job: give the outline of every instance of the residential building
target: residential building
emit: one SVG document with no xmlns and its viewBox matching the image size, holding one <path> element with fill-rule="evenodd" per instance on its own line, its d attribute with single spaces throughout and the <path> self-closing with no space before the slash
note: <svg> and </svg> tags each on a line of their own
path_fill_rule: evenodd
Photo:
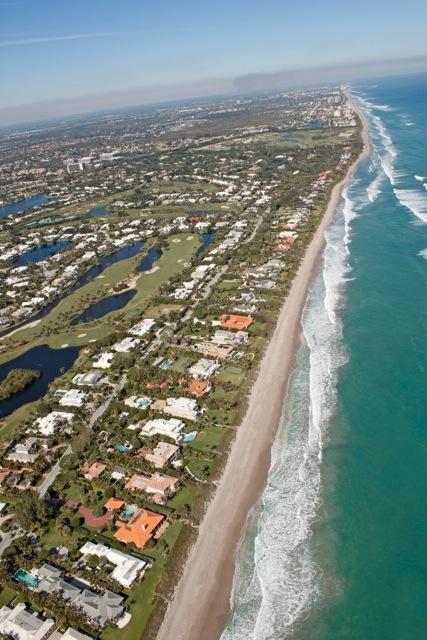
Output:
<svg viewBox="0 0 427 640">
<path fill-rule="evenodd" d="M 206 395 L 210 391 L 212 387 L 209 381 L 210 380 L 194 379 L 188 383 L 186 387 L 186 391 L 190 394 L 198 397 L 202 397 Z"/>
<path fill-rule="evenodd" d="M 184 397 L 174 398 L 171 397 L 166 399 L 166 405 L 162 412 L 169 414 L 175 417 L 195 421 L 200 416 L 201 410 L 196 400 Z"/>
<path fill-rule="evenodd" d="M 181 421 L 174 418 L 168 419 L 159 418 L 157 419 L 149 420 L 142 428 L 140 433 L 151 437 L 157 435 L 166 436 L 172 439 L 177 443 L 182 442 L 185 428 L 185 424 Z"/>
<path fill-rule="evenodd" d="M 149 408 L 151 403 L 151 399 L 145 396 L 139 397 L 134 395 L 124 400 L 124 404 L 129 407 L 138 409 L 145 410 Z"/>
<path fill-rule="evenodd" d="M 88 541 L 80 548 L 80 552 L 85 556 L 96 556 L 100 558 L 105 558 L 110 564 L 115 565 L 110 577 L 126 588 L 130 588 L 135 580 L 142 577 L 149 566 L 147 562 L 134 556 L 126 554 L 105 545 Z"/>
<path fill-rule="evenodd" d="M 192 377 L 197 378 L 204 380 L 209 379 L 220 367 L 219 363 L 214 360 L 202 358 L 188 369 L 189 373 Z"/>
<path fill-rule="evenodd" d="M 165 517 L 164 516 L 145 509 L 141 509 L 135 513 L 129 521 L 121 526 L 114 535 L 114 538 L 125 544 L 133 544 L 138 548 L 143 548 L 153 537 L 156 530 L 163 521 Z"/>
<path fill-rule="evenodd" d="M 179 447 L 170 443 L 160 441 L 154 449 L 152 450 L 141 449 L 138 453 L 138 455 L 157 468 L 161 469 L 173 463 L 179 457 L 180 451 Z"/>
<path fill-rule="evenodd" d="M 17 443 L 6 457 L 6 459 L 17 462 L 30 463 L 34 463 L 39 456 L 40 452 L 38 445 L 38 439 L 34 437 L 31 437 L 22 443 Z"/>
<path fill-rule="evenodd" d="M 85 465 L 83 469 L 84 474 L 85 478 L 89 480 L 93 480 L 101 476 L 103 472 L 107 469 L 107 464 L 99 462 L 94 462 L 89 466 Z"/>
<path fill-rule="evenodd" d="M 221 326 L 225 329 L 232 329 L 240 331 L 247 329 L 253 322 L 253 318 L 249 316 L 243 316 L 228 314 L 224 314 L 220 316 Z"/>
<path fill-rule="evenodd" d="M 58 430 L 61 430 L 65 428 L 70 424 L 74 417 L 73 413 L 66 412 L 62 412 L 54 411 L 43 417 L 39 418 L 35 421 L 34 425 L 41 434 L 45 436 L 49 436 L 53 434 Z"/>
<path fill-rule="evenodd" d="M 227 346 L 236 347 L 244 343 L 248 340 L 248 336 L 247 332 L 241 331 L 234 332 L 225 330 L 217 330 L 212 338 L 212 342 L 218 345 L 223 346 Z"/>
<path fill-rule="evenodd" d="M 195 345 L 194 349 L 198 351 L 204 355 L 209 356 L 213 358 L 221 360 L 225 359 L 229 357 L 233 354 L 234 348 L 233 346 L 222 346 L 212 341 L 205 341 Z"/>
<path fill-rule="evenodd" d="M 147 318 L 138 323 L 131 327 L 129 333 L 134 336 L 141 337 L 143 336 L 151 330 L 155 324 L 155 320 Z"/>
<path fill-rule="evenodd" d="M 164 503 L 169 495 L 175 492 L 179 481 L 174 477 L 156 472 L 153 475 L 149 476 L 134 474 L 126 484 L 125 488 L 130 491 L 136 491 L 145 493 L 151 496 L 153 501 L 159 504 Z"/>
<path fill-rule="evenodd" d="M 62 572 L 57 568 L 47 564 L 44 564 L 35 572 L 40 579 L 40 581 L 35 589 L 38 592 L 51 594 L 56 593 L 65 601 L 71 604 L 82 611 L 92 623 L 98 626 L 103 627 L 109 623 L 117 622 L 124 612 L 123 602 L 124 598 L 117 594 L 108 590 L 101 594 L 93 592 L 90 588 L 90 584 L 73 576 L 72 582 L 62 578 Z"/>
<path fill-rule="evenodd" d="M 118 353 L 128 353 L 134 349 L 140 344 L 140 339 L 136 338 L 127 337 L 119 342 L 113 345 L 112 349 Z"/>
<path fill-rule="evenodd" d="M 112 364 L 113 359 L 114 361 L 115 354 L 111 352 L 102 352 L 93 362 L 93 367 L 99 369 L 107 369 L 111 368 Z"/>
<path fill-rule="evenodd" d="M 53 638 L 53 637 L 49 638 L 49 640 L 92 640 L 92 637 L 78 631 L 70 627 L 65 631 L 66 632 L 58 637 Z"/>
<path fill-rule="evenodd" d="M 93 370 L 83 374 L 76 374 L 72 380 L 72 383 L 81 386 L 97 386 L 102 378 L 102 374 L 98 371 L 93 371 Z"/>
<path fill-rule="evenodd" d="M 39 614 L 28 609 L 25 603 L 20 602 L 13 608 L 6 606 L 0 607 L 0 635 L 12 638 L 15 640 L 43 640 L 51 630 L 54 625 L 54 621 L 49 618 L 45 619 L 39 616 Z"/>
<path fill-rule="evenodd" d="M 108 499 L 104 505 L 105 509 L 107 509 L 107 511 L 119 511 L 126 505 L 125 501 L 115 497 L 112 497 Z"/>
</svg>

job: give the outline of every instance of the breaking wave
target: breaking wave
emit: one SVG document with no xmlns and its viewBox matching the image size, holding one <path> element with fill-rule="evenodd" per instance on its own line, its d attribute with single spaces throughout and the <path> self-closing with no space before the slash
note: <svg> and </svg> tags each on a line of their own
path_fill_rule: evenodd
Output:
<svg viewBox="0 0 427 640">
<path fill-rule="evenodd" d="M 408 209 L 423 222 L 427 222 L 427 195 L 415 189 L 398 189 L 394 189 L 394 193 L 400 204 Z"/>
<path fill-rule="evenodd" d="M 343 201 L 325 235 L 324 266 L 311 285 L 302 319 L 304 342 L 299 352 L 298 363 L 290 384 L 284 416 L 272 452 L 272 463 L 267 484 L 261 499 L 257 519 L 242 547 L 238 573 L 236 573 L 232 601 L 232 617 L 220 640 L 274 640 L 287 637 L 320 597 L 322 582 L 320 569 L 314 559 L 310 543 L 312 530 L 320 505 L 322 452 L 336 400 L 337 371 L 347 360 L 343 344 L 339 313 L 349 269 L 348 260 L 351 224 L 357 213 L 357 199 L 351 194 L 356 182 L 343 192 Z M 360 197 L 366 199 L 366 191 Z"/>
</svg>

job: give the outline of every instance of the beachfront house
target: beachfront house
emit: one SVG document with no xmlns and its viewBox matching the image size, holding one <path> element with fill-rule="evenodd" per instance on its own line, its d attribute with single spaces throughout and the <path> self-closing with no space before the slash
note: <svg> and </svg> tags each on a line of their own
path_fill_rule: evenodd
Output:
<svg viewBox="0 0 427 640">
<path fill-rule="evenodd" d="M 171 397 L 166 399 L 166 404 L 163 410 L 164 413 L 174 416 L 176 418 L 180 418 L 193 421 L 197 420 L 201 414 L 201 410 L 196 400 L 184 397 L 175 398 Z"/>
<path fill-rule="evenodd" d="M 162 504 L 167 500 L 168 496 L 176 491 L 179 480 L 174 477 L 156 472 L 150 476 L 134 474 L 126 484 L 125 487 L 128 491 L 135 491 L 147 494 L 155 503 Z"/>
<path fill-rule="evenodd" d="M 156 513 L 145 509 L 140 509 L 133 515 L 129 521 L 121 526 L 114 535 L 114 538 L 125 544 L 134 544 L 137 548 L 141 549 L 152 539 L 160 525 L 164 521 L 165 516 Z"/>
<path fill-rule="evenodd" d="M 211 378 L 214 374 L 220 367 L 218 362 L 210 359 L 202 358 L 188 369 L 189 374 L 194 378 L 205 380 Z"/>
<path fill-rule="evenodd" d="M 107 560 L 108 564 L 115 566 L 110 574 L 112 579 L 116 581 L 125 588 L 130 588 L 136 579 L 140 579 L 150 565 L 146 561 L 131 555 L 123 553 L 117 550 L 99 543 L 94 543 L 88 540 L 80 549 L 80 553 L 85 557 L 95 556 Z"/>
<path fill-rule="evenodd" d="M 180 455 L 180 449 L 178 446 L 171 443 L 160 441 L 153 450 L 144 449 L 144 448 L 138 451 L 138 457 L 142 458 L 147 462 L 156 468 L 161 469 L 177 461 Z"/>
<path fill-rule="evenodd" d="M 158 435 L 161 436 L 166 436 L 172 439 L 177 443 L 181 443 L 183 439 L 185 429 L 185 425 L 182 421 L 175 418 L 166 419 L 160 418 L 148 420 L 142 428 L 140 434 L 151 437 Z"/>
</svg>

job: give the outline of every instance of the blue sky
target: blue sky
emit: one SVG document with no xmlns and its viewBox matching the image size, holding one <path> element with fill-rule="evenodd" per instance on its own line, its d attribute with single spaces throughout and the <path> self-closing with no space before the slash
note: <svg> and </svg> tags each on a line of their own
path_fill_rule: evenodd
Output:
<svg viewBox="0 0 427 640">
<path fill-rule="evenodd" d="M 427 55 L 427 3 L 420 0 L 409 0 L 399 3 L 382 0 L 360 0 L 356 2 L 329 0 L 213 0 L 26 0 L 0 0 L 0 119 L 28 116 L 50 115 L 56 102 L 58 113 L 72 112 L 89 107 L 119 106 L 121 96 L 125 105 L 158 97 L 154 88 L 161 87 L 159 97 L 170 98 L 229 90 L 234 77 L 254 72 L 267 72 L 348 62 Z"/>
</svg>

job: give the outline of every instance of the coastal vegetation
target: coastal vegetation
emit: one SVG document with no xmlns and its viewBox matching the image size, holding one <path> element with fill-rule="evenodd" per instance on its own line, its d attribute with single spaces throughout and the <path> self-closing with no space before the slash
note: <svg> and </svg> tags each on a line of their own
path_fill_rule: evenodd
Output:
<svg viewBox="0 0 427 640">
<path fill-rule="evenodd" d="M 41 376 L 41 372 L 34 369 L 21 369 L 17 368 L 15 369 L 11 369 L 4 380 L 0 382 L 0 400 L 4 400 L 9 398 L 14 394 L 24 389 Z"/>
</svg>

